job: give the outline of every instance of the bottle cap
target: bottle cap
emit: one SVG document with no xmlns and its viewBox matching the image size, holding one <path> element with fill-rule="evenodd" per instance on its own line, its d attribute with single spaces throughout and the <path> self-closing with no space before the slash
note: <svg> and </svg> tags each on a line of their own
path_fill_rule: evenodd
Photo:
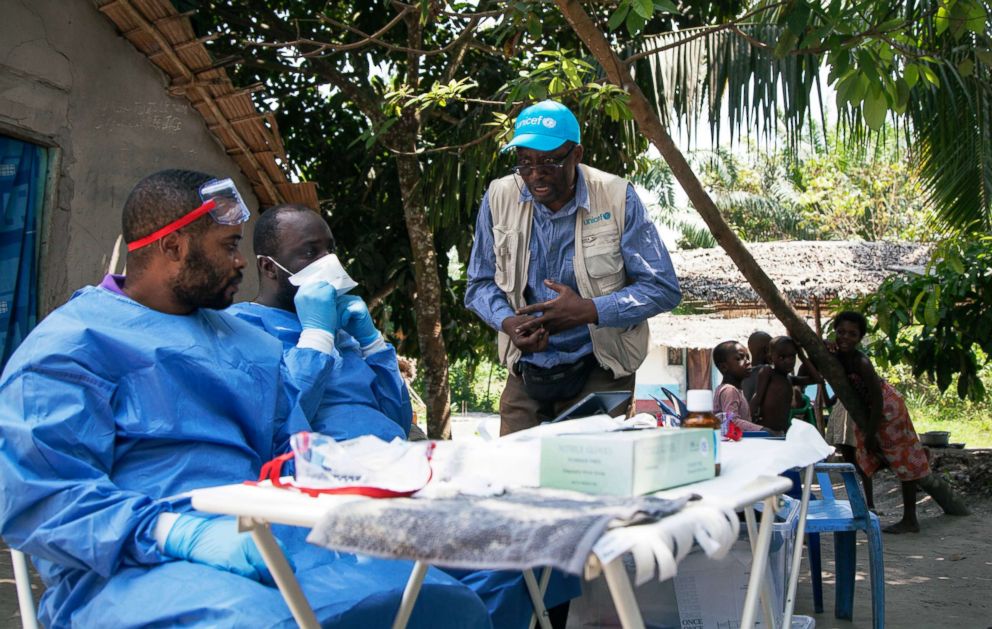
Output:
<svg viewBox="0 0 992 629">
<path fill-rule="evenodd" d="M 713 406 L 713 392 L 705 389 L 687 390 L 687 400 L 686 398 L 687 409 L 691 412 L 712 412 Z"/>
</svg>

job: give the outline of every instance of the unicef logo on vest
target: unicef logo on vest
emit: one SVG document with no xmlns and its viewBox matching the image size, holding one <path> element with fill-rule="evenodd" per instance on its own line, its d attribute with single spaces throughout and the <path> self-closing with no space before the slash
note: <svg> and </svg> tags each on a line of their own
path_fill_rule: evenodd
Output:
<svg viewBox="0 0 992 629">
<path fill-rule="evenodd" d="M 597 223 L 601 221 L 610 220 L 611 216 L 611 212 L 604 212 L 598 216 L 592 217 L 584 220 L 583 222 L 585 225 L 589 225 Z"/>
</svg>

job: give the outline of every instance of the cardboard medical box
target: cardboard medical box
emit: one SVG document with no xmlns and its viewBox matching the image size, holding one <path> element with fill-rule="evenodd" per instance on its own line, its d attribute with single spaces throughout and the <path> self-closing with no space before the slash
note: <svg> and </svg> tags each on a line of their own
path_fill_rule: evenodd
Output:
<svg viewBox="0 0 992 629">
<path fill-rule="evenodd" d="M 587 493 L 620 496 L 635 496 L 710 478 L 715 475 L 715 432 L 710 429 L 681 429 L 658 428 L 597 433 L 563 434 L 542 438 L 541 444 L 540 486 L 545 487 L 581 491 Z"/>
</svg>

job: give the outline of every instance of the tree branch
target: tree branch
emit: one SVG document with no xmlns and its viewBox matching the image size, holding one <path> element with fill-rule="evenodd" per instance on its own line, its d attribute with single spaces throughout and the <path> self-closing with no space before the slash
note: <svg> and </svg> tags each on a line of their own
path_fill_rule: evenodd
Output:
<svg viewBox="0 0 992 629">
<path fill-rule="evenodd" d="M 866 405 L 853 388 L 838 360 L 829 353 L 820 338 L 798 314 L 788 300 L 766 274 L 730 227 L 680 151 L 639 86 L 634 81 L 628 68 L 612 48 L 600 29 L 576 0 L 555 0 L 559 9 L 573 30 L 601 65 L 610 81 L 630 94 L 630 107 L 640 131 L 656 146 L 699 214 L 715 238 L 757 293 L 800 345 L 806 350 L 841 398 L 853 419 L 863 425 L 868 417 Z"/>
</svg>

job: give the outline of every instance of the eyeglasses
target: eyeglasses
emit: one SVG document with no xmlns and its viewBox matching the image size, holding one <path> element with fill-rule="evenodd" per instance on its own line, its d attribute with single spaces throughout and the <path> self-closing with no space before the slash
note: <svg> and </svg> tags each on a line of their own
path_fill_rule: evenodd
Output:
<svg viewBox="0 0 992 629">
<path fill-rule="evenodd" d="M 529 177 L 535 170 L 538 174 L 548 176 L 553 175 L 561 171 L 564 167 L 566 161 L 577 145 L 573 144 L 561 159 L 548 158 L 540 163 L 533 165 L 516 165 L 510 169 L 513 173 L 522 177 Z"/>
<path fill-rule="evenodd" d="M 216 223 L 224 225 L 239 225 L 249 220 L 250 213 L 231 178 L 220 180 L 211 180 L 201 186 L 199 190 L 199 195 L 203 204 L 185 215 L 143 238 L 127 244 L 127 248 L 129 252 L 143 247 L 163 237 L 188 225 L 208 213 Z"/>
</svg>

